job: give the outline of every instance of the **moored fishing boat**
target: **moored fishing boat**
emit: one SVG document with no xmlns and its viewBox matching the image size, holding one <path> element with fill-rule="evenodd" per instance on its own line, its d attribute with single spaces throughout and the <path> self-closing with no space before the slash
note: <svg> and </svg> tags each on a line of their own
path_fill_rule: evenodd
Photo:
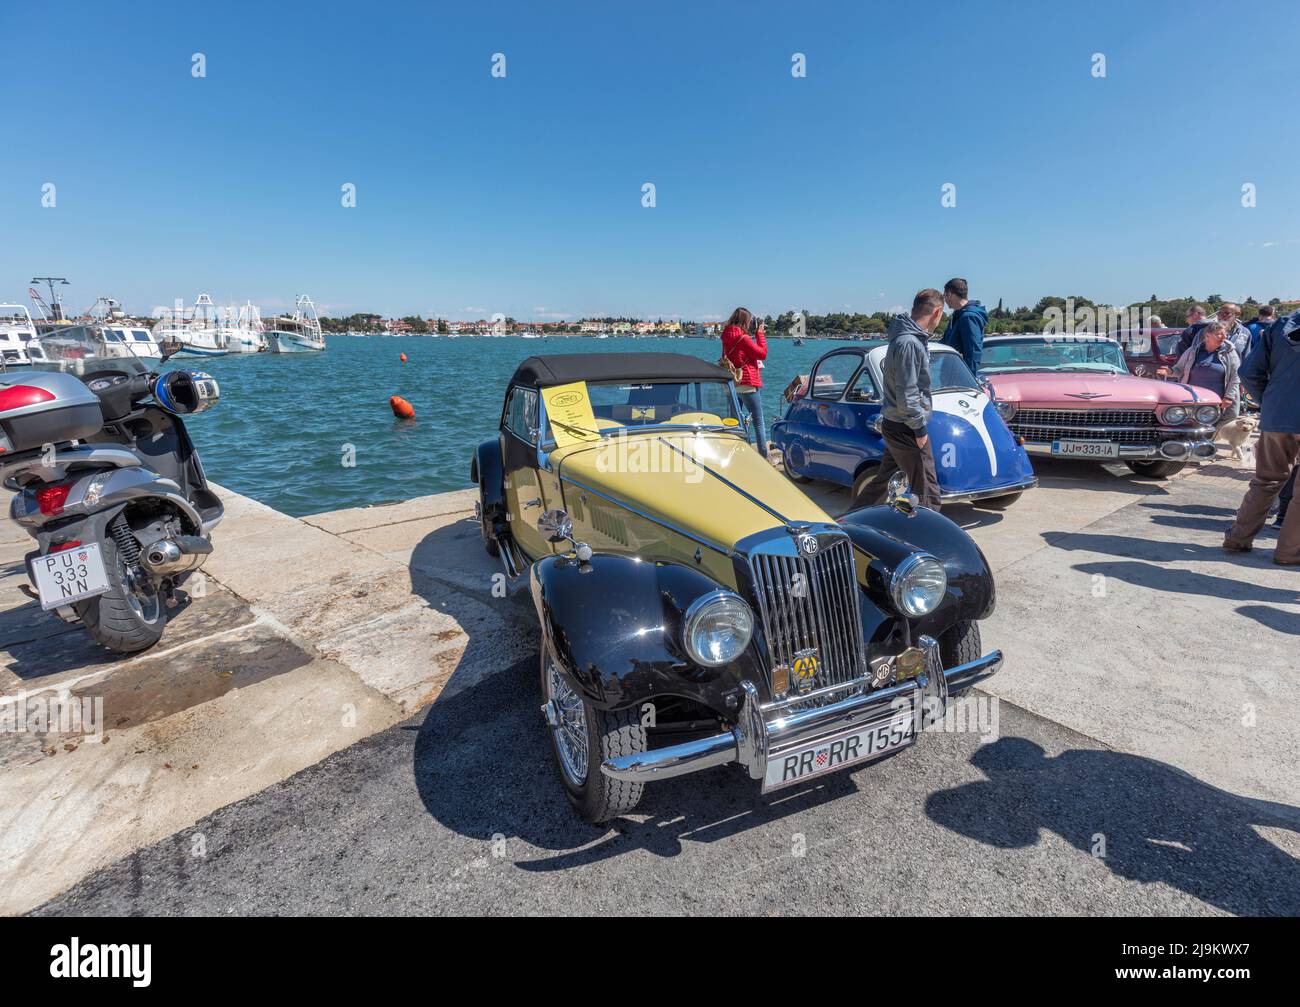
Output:
<svg viewBox="0 0 1300 1007">
<path fill-rule="evenodd" d="M 220 327 L 216 309 L 209 295 L 201 292 L 192 308 L 163 309 L 162 314 L 153 331 L 156 342 L 163 346 L 178 345 L 180 354 L 199 356 L 223 356 L 229 353 L 224 330 Z"/>
<path fill-rule="evenodd" d="M 87 313 L 87 318 L 99 325 L 100 334 L 104 342 L 112 345 L 112 351 L 107 355 L 115 357 L 133 356 L 147 364 L 158 363 L 163 359 L 163 352 L 149 330 L 128 317 L 115 298 L 101 296 Z"/>
<path fill-rule="evenodd" d="M 297 296 L 295 311 L 289 316 L 278 316 L 271 321 L 265 333 L 269 351 L 273 353 L 287 353 L 323 351 L 326 347 L 321 325 L 314 305 L 309 296 L 304 294 Z"/>
<path fill-rule="evenodd" d="M 247 301 L 244 306 L 237 309 L 231 306 L 223 310 L 222 326 L 228 353 L 235 354 L 264 352 L 267 348 L 267 343 L 264 333 L 265 327 L 258 308 Z"/>
<path fill-rule="evenodd" d="M 0 368 L 28 367 L 31 362 L 28 352 L 29 346 L 36 337 L 36 330 L 29 311 L 23 304 L 0 304 Z"/>
</svg>

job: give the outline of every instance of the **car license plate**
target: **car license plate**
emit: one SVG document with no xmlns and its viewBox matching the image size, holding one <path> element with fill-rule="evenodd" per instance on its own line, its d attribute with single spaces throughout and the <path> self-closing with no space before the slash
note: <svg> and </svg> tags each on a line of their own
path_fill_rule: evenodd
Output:
<svg viewBox="0 0 1300 1007">
<path fill-rule="evenodd" d="M 776 754 L 769 758 L 762 789 L 764 793 L 877 757 L 910 744 L 915 740 L 915 721 L 910 705 L 884 721 L 877 721 L 865 727 L 812 742 L 805 746 Z"/>
<path fill-rule="evenodd" d="M 1103 458 L 1119 458 L 1119 445 L 1112 442 L 1086 441 L 1059 441 L 1052 441 L 1051 454 L 1066 457 Z"/>
<path fill-rule="evenodd" d="M 102 594 L 110 588 L 98 543 L 92 543 L 34 558 L 31 565 L 37 590 L 40 596 L 42 608 L 48 610 Z"/>
</svg>

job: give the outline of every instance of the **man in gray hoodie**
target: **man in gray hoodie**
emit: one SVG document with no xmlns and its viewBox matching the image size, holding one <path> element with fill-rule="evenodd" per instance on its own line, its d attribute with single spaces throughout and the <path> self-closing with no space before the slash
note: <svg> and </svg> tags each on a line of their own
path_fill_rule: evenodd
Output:
<svg viewBox="0 0 1300 1007">
<path fill-rule="evenodd" d="M 1241 383 L 1261 405 L 1259 439 L 1255 449 L 1256 471 L 1233 524 L 1225 534 L 1224 549 L 1231 552 L 1246 552 L 1252 550 L 1254 538 L 1263 526 L 1270 506 L 1286 483 L 1300 453 L 1300 310 L 1277 320 L 1263 332 L 1240 370 Z M 1292 505 L 1279 530 L 1273 561 L 1279 565 L 1300 567 L 1300 506 Z"/>
<path fill-rule="evenodd" d="M 877 503 L 884 499 L 890 478 L 899 470 L 905 474 L 921 505 L 939 511 L 940 495 L 933 451 L 926 428 L 932 410 L 929 341 L 943 315 L 944 297 L 937 289 L 929 288 L 917 293 L 910 315 L 897 315 L 891 323 L 887 335 L 889 342 L 881 367 L 883 384 L 882 392 L 881 431 L 885 444 L 885 453 L 880 465 L 854 501 L 855 507 Z"/>
</svg>

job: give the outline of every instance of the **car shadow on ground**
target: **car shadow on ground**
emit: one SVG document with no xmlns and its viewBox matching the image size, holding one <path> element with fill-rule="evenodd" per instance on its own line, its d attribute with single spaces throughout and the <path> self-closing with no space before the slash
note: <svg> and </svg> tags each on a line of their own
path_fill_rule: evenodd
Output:
<svg viewBox="0 0 1300 1007">
<path fill-rule="evenodd" d="M 924 804 L 930 819 L 961 835 L 1003 849 L 1028 848 L 1038 843 L 1042 832 L 1053 832 L 1079 851 L 1099 858 L 1113 874 L 1134 882 L 1166 884 L 1231 913 L 1253 915 L 1300 915 L 1300 862 L 1256 831 L 1261 827 L 1300 833 L 1300 808 L 1236 795 L 1205 783 L 1172 766 L 1150 759 L 1103 749 L 1068 750 L 1049 758 L 1038 744 L 1020 737 L 1006 737 L 977 749 L 970 760 L 988 779 L 932 793 Z"/>
<path fill-rule="evenodd" d="M 664 857 L 678 856 L 688 842 L 712 843 L 859 791 L 851 773 L 833 774 L 808 784 L 763 797 L 757 784 L 733 766 L 708 770 L 648 786 L 633 816 L 598 825 L 584 823 L 570 805 L 558 777 L 550 741 L 539 711 L 542 702 L 536 657 L 443 698 L 427 709 L 414 746 L 413 771 L 418 791 L 428 813 L 444 826 L 470 838 L 515 837 L 552 854 L 517 863 L 519 869 L 535 872 L 562 871 L 641 851 Z"/>
</svg>

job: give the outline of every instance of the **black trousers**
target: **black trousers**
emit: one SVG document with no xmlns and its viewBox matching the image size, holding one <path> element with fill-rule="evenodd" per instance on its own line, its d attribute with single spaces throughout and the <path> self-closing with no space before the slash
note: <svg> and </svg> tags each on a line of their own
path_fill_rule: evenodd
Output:
<svg viewBox="0 0 1300 1007">
<path fill-rule="evenodd" d="M 921 505 L 936 511 L 940 511 L 940 494 L 931 440 L 924 448 L 918 447 L 916 433 L 907 425 L 885 420 L 880 427 L 885 444 L 885 455 L 873 476 L 853 503 L 854 508 L 880 503 L 884 500 L 890 478 L 897 472 L 905 473 L 910 483 L 911 491 L 917 495 Z"/>
</svg>

